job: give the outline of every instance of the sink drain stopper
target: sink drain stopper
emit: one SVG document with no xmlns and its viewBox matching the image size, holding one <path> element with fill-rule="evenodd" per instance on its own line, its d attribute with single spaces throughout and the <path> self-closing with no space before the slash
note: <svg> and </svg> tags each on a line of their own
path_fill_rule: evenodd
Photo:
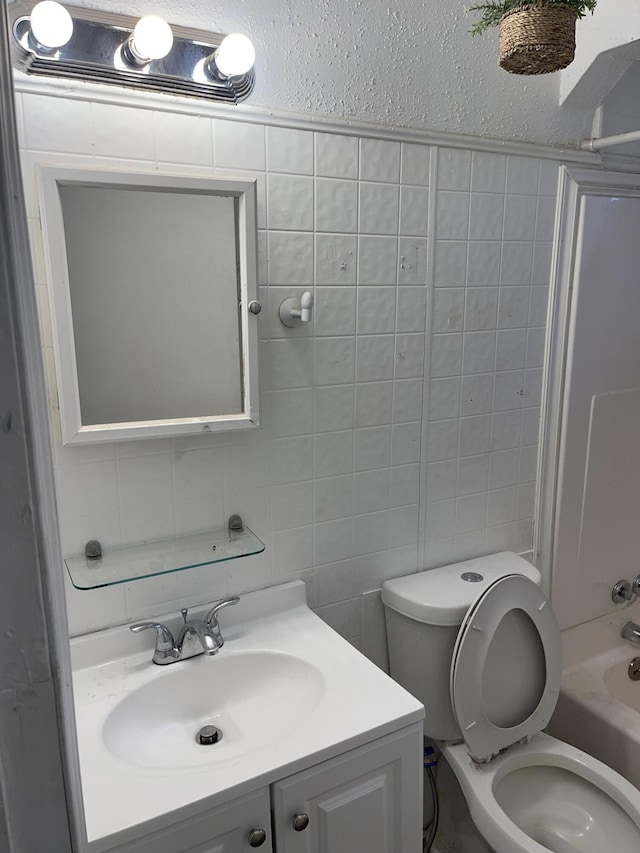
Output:
<svg viewBox="0 0 640 853">
<path fill-rule="evenodd" d="M 204 725 L 197 733 L 195 738 L 197 743 L 201 745 L 212 745 L 218 743 L 222 738 L 222 731 L 213 725 Z"/>
</svg>

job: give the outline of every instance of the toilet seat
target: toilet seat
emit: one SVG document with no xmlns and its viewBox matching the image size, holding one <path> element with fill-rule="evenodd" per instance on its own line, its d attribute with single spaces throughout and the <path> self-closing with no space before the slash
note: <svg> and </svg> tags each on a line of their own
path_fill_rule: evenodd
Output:
<svg viewBox="0 0 640 853">
<path fill-rule="evenodd" d="M 452 704 L 459 727 L 471 755 L 477 762 L 486 762 L 506 748 L 541 731 L 549 722 L 557 702 L 561 678 L 561 639 L 558 624 L 548 599 L 536 584 L 521 575 L 507 575 L 491 584 L 469 609 L 457 637 L 450 672 L 450 688 Z"/>
</svg>

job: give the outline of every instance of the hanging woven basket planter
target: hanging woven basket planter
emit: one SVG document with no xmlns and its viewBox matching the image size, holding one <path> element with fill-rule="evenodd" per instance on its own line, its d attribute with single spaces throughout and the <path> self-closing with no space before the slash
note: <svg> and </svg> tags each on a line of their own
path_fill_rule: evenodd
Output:
<svg viewBox="0 0 640 853">
<path fill-rule="evenodd" d="M 499 29 L 499 53 L 498 60 L 500 67 L 509 73 L 523 75 L 536 75 L 554 72 L 565 68 L 573 61 L 575 53 L 575 28 L 577 16 L 576 12 L 571 6 L 560 3 L 546 3 L 541 0 L 533 5 L 524 5 L 510 10 L 500 18 Z"/>
</svg>

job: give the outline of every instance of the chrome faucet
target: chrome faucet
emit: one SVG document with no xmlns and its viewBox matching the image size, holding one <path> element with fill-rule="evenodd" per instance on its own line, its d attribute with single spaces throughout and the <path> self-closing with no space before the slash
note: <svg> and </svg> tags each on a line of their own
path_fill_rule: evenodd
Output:
<svg viewBox="0 0 640 853">
<path fill-rule="evenodd" d="M 624 639 L 636 644 L 640 645 L 640 626 L 629 619 L 622 625 L 621 632 L 621 637 Z"/>
<path fill-rule="evenodd" d="M 142 622 L 131 625 L 130 630 L 135 633 L 151 628 L 156 630 L 156 640 L 154 652 L 152 659 L 153 663 L 160 665 L 166 665 L 193 657 L 201 654 L 216 655 L 224 643 L 218 619 L 216 614 L 224 607 L 237 604 L 240 597 L 232 597 L 216 603 L 207 614 L 204 619 L 197 619 L 187 620 L 188 612 L 187 607 L 181 610 L 183 621 L 177 641 L 167 626 L 159 622 Z"/>
</svg>

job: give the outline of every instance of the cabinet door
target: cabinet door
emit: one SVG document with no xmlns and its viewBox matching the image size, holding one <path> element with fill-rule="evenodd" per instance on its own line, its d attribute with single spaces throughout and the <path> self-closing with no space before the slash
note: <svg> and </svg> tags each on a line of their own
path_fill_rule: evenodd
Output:
<svg viewBox="0 0 640 853">
<path fill-rule="evenodd" d="M 418 724 L 290 777 L 272 786 L 272 796 L 276 853 L 419 853 L 422 845 L 421 811 L 422 795 L 422 726 Z M 306 815 L 310 819 L 306 828 L 296 831 L 294 825 L 294 815 Z"/>
<path fill-rule="evenodd" d="M 113 849 L 113 853 L 250 853 L 254 849 L 250 842 L 250 836 L 253 830 L 262 830 L 265 834 L 265 841 L 256 849 L 263 853 L 272 853 L 269 792 L 266 787 L 259 791 L 215 808 L 202 815 L 145 835 L 142 839 Z"/>
</svg>

